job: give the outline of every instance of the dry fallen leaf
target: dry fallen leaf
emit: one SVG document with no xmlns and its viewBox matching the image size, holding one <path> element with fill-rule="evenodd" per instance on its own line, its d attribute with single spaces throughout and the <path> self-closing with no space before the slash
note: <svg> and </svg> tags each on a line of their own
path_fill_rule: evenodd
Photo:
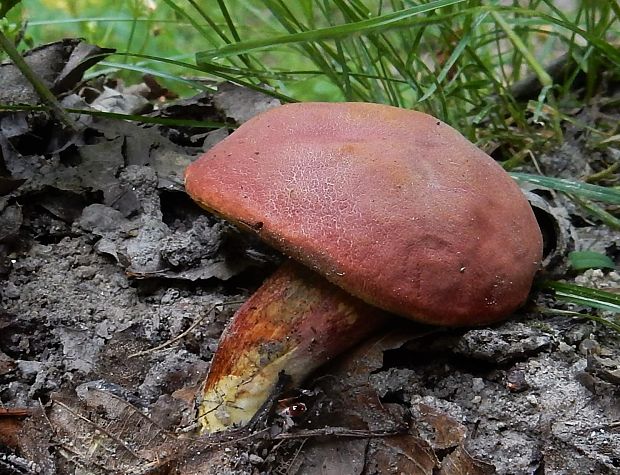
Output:
<svg viewBox="0 0 620 475">
<path fill-rule="evenodd" d="M 73 88 L 81 79 L 84 72 L 90 67 L 102 59 L 114 50 L 90 45 L 79 39 L 69 38 L 60 41 L 39 46 L 25 53 L 24 58 L 35 74 L 42 81 L 56 93 L 64 92 Z M 0 67 L 0 82 L 3 86 L 0 90 L 0 103 L 7 104 L 37 104 L 41 101 L 33 87 L 13 63 L 2 63 Z"/>
<path fill-rule="evenodd" d="M 460 444 L 454 451 L 450 453 L 442 460 L 441 467 L 437 475 L 492 475 L 496 473 L 494 466 L 485 462 L 476 459 L 470 455 L 464 447 Z"/>
</svg>

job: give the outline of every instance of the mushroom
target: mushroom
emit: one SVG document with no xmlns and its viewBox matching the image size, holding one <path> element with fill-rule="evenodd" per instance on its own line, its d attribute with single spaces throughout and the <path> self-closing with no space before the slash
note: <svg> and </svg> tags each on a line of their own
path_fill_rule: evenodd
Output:
<svg viewBox="0 0 620 475">
<path fill-rule="evenodd" d="M 384 105 L 361 103 L 298 103 L 276 107 L 251 119 L 189 166 L 185 176 L 186 191 L 206 209 L 257 235 L 290 258 L 234 315 L 223 335 L 202 390 L 199 417 L 204 431 L 213 432 L 248 423 L 287 375 L 289 384 L 297 384 L 313 370 L 379 328 L 393 314 L 432 325 L 467 326 L 488 324 L 504 318 L 525 302 L 542 256 L 542 237 L 533 212 L 518 186 L 499 165 L 448 125 L 427 114 Z"/>
</svg>

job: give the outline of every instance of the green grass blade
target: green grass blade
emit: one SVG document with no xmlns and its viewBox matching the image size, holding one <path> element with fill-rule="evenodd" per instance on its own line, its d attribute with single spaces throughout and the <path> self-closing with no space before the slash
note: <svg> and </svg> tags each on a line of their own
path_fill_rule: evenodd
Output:
<svg viewBox="0 0 620 475">
<path fill-rule="evenodd" d="M 573 194 L 585 198 L 612 204 L 620 204 L 620 190 L 613 188 L 606 187 L 580 182 L 559 178 L 555 178 L 525 173 L 510 172 L 510 175 L 516 180 L 522 182 L 528 182 L 545 188 Z"/>
<path fill-rule="evenodd" d="M 248 41 L 226 46 L 216 50 L 201 52 L 197 53 L 197 62 L 236 55 L 267 48 L 277 45 L 305 42 L 313 42 L 320 41 L 358 34 L 366 34 L 393 27 L 398 25 L 398 23 L 420 14 L 435 10 L 439 8 L 464 2 L 466 0 L 436 0 L 425 4 L 386 14 L 366 20 L 330 27 L 306 31 L 264 39 Z"/>
<path fill-rule="evenodd" d="M 109 23 L 126 22 L 124 23 L 135 22 L 173 24 L 191 24 L 188 22 L 181 22 L 162 18 L 162 19 L 143 17 L 139 17 L 135 18 L 129 17 L 98 16 L 94 17 L 85 17 L 60 19 L 36 20 L 28 21 L 28 27 L 32 27 L 62 25 L 69 25 L 83 23 Z"/>
<path fill-rule="evenodd" d="M 476 18 L 471 30 L 466 33 L 461 39 L 455 48 L 439 73 L 437 79 L 420 99 L 418 102 L 423 102 L 433 95 L 446 78 L 449 72 L 470 43 L 473 35 L 475 31 L 486 18 L 488 15 L 488 11 Z"/>
<path fill-rule="evenodd" d="M 491 15 L 515 47 L 521 54 L 528 63 L 535 73 L 543 86 L 552 87 L 553 81 L 549 74 L 545 71 L 544 67 L 539 63 L 520 38 L 506 21 L 501 14 L 496 11 L 490 11 Z"/>
<path fill-rule="evenodd" d="M 508 10 L 520 15 L 536 18 L 544 24 L 551 24 L 560 26 L 576 34 L 586 40 L 592 46 L 596 47 L 609 60 L 613 61 L 616 65 L 620 65 L 620 49 L 594 34 L 579 27 L 577 24 L 557 18 L 539 11 L 520 8 L 509 8 Z"/>
<path fill-rule="evenodd" d="M 228 28 L 236 42 L 241 42 L 241 39 L 239 35 L 235 25 L 225 4 L 224 0 L 218 0 L 218 5 L 228 27 Z"/>
<path fill-rule="evenodd" d="M 138 65 L 115 63 L 113 62 L 103 61 L 98 64 L 100 65 L 119 70 L 125 70 L 137 72 L 144 74 L 148 74 L 172 81 L 184 84 L 192 88 L 202 90 L 212 90 L 213 88 L 204 85 L 197 81 L 188 80 L 176 75 L 163 72 L 150 68 Z M 141 55 L 128 54 L 124 57 L 135 56 L 143 56 Z"/>
<path fill-rule="evenodd" d="M 188 119 L 168 118 L 129 114 L 115 113 L 102 111 L 67 108 L 66 111 L 75 114 L 82 114 L 97 117 L 101 117 L 110 119 L 125 120 L 144 123 L 171 126 L 183 126 L 199 128 L 217 129 L 231 126 L 224 123 L 211 121 L 200 121 Z"/>
<path fill-rule="evenodd" d="M 589 288 L 573 284 L 554 281 L 543 281 L 537 283 L 537 287 L 544 290 L 551 290 L 557 298 L 569 302 L 613 312 L 620 313 L 620 295 L 596 289 Z"/>
<path fill-rule="evenodd" d="M 186 10 L 178 6 L 174 1 L 170 0 L 163 0 L 169 8 L 176 12 L 179 17 L 186 19 L 201 36 L 211 43 L 211 44 L 216 45 L 217 43 L 207 29 L 206 29 L 199 23 L 195 20 L 193 16 L 189 14 Z"/>
<path fill-rule="evenodd" d="M 132 10 L 132 15 L 133 13 L 130 31 L 125 44 L 125 50 L 131 52 L 137 25 L 136 16 L 136 3 L 135 1 L 131 3 L 133 7 Z"/>
<path fill-rule="evenodd" d="M 227 44 L 233 43 L 212 18 L 208 15 L 204 8 L 198 4 L 195 0 L 187 0 L 198 13 L 207 23 L 212 30 Z M 240 42 L 240 37 L 235 26 L 223 1 L 224 0 L 218 0 L 219 7 L 224 17 L 228 27 L 236 42 Z M 250 67 L 251 63 L 247 57 L 241 56 L 240 58 L 246 66 Z"/>
<path fill-rule="evenodd" d="M 22 1 L 20 0 L 1 0 L 0 3 L 0 19 L 5 17 L 9 10 L 10 10 L 19 3 Z"/>
<path fill-rule="evenodd" d="M 233 76 L 225 72 L 226 68 L 217 65 L 212 71 L 205 67 L 172 59 L 143 54 L 131 53 L 113 53 L 116 55 L 124 55 L 143 59 L 158 62 L 169 64 L 196 71 L 205 72 L 234 83 L 276 98 L 284 102 L 296 102 L 295 99 L 268 88 L 253 84 Z M 182 81 L 186 81 L 193 87 L 203 88 L 209 90 L 213 90 L 213 87 L 204 85 L 197 81 L 192 81 L 180 78 Z M 147 72 L 159 76 L 159 72 L 151 69 L 142 67 L 139 71 Z M 103 62 L 101 64 L 107 64 L 116 67 L 121 67 L 129 70 L 128 65 Z"/>
<path fill-rule="evenodd" d="M 568 254 L 568 260 L 570 265 L 574 270 L 599 269 L 615 269 L 614 261 L 606 255 L 595 251 L 573 251 Z"/>
<path fill-rule="evenodd" d="M 210 71 L 208 67 L 201 66 L 197 66 L 194 64 L 174 60 L 146 54 L 124 53 L 114 53 L 117 54 L 127 54 L 127 55 L 159 62 L 166 63 L 197 71 L 209 73 L 220 78 L 262 93 L 280 100 L 284 102 L 298 102 L 293 98 L 285 95 L 271 89 L 254 84 L 226 73 L 221 69 L 215 68 Z M 197 81 L 190 81 L 187 79 L 183 79 L 194 85 L 201 82 Z M 212 90 L 213 88 L 209 86 L 201 85 L 207 89 Z"/>
<path fill-rule="evenodd" d="M 575 194 L 568 194 L 569 197 L 573 202 L 581 207 L 591 215 L 612 229 L 620 230 L 620 220 L 610 213 L 601 207 L 590 201 L 574 195 Z"/>
<path fill-rule="evenodd" d="M 321 69 L 303 70 L 269 70 L 271 71 L 235 67 L 222 65 L 217 63 L 202 63 L 198 70 L 205 71 L 216 75 L 221 72 L 231 75 L 237 75 L 241 77 L 255 77 L 261 80 L 269 79 L 284 80 L 288 80 L 295 79 L 295 76 L 313 76 L 326 75 Z M 406 80 L 395 77 L 387 77 L 371 74 L 348 71 L 347 74 L 351 77 L 357 79 L 362 79 L 383 80 L 402 85 L 409 84 Z"/>
<path fill-rule="evenodd" d="M 45 102 L 49 105 L 49 109 L 55 114 L 56 118 L 70 130 L 77 131 L 78 129 L 72 118 L 67 115 L 59 103 L 56 97 L 38 75 L 34 71 L 18 51 L 12 41 L 8 39 L 0 28 L 0 50 L 4 51 L 16 67 L 32 86 L 43 102 Z M 8 8 L 13 8 L 11 4 Z"/>
<path fill-rule="evenodd" d="M 550 315 L 557 315 L 566 316 L 590 320 L 599 323 L 612 329 L 619 333 L 620 333 L 620 323 L 615 323 L 620 321 L 617 316 L 614 320 L 590 314 L 567 310 L 548 308 L 540 308 L 536 308 L 540 313 Z"/>
<path fill-rule="evenodd" d="M 194 0 L 188 0 L 190 4 L 207 23 L 212 30 L 227 44 L 231 42 L 221 28 L 211 19 L 200 5 Z"/>
</svg>

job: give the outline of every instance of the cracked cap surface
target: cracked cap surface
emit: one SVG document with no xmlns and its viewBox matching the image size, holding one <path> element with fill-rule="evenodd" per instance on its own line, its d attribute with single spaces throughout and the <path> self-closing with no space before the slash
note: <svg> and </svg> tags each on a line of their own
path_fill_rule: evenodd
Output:
<svg viewBox="0 0 620 475">
<path fill-rule="evenodd" d="M 205 208 L 259 234 L 269 244 L 325 276 L 328 280 L 372 305 L 418 321 L 453 326 L 491 323 L 509 314 L 525 301 L 542 256 L 542 236 L 529 204 L 511 177 L 492 159 L 449 126 L 427 114 L 384 105 L 360 103 L 298 103 L 277 107 L 251 119 L 189 166 L 186 172 L 186 191 Z"/>
</svg>

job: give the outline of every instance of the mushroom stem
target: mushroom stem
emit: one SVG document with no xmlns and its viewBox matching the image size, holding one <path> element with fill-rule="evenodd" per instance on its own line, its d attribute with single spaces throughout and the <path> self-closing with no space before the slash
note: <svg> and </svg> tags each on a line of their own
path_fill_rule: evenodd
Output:
<svg viewBox="0 0 620 475">
<path fill-rule="evenodd" d="M 279 268 L 233 316 L 222 336 L 203 387 L 198 413 L 203 432 L 211 433 L 247 424 L 272 394 L 282 373 L 290 377 L 291 384 L 297 385 L 316 368 L 362 340 L 389 320 L 387 314 L 349 295 L 308 269 L 289 261 Z"/>
</svg>

